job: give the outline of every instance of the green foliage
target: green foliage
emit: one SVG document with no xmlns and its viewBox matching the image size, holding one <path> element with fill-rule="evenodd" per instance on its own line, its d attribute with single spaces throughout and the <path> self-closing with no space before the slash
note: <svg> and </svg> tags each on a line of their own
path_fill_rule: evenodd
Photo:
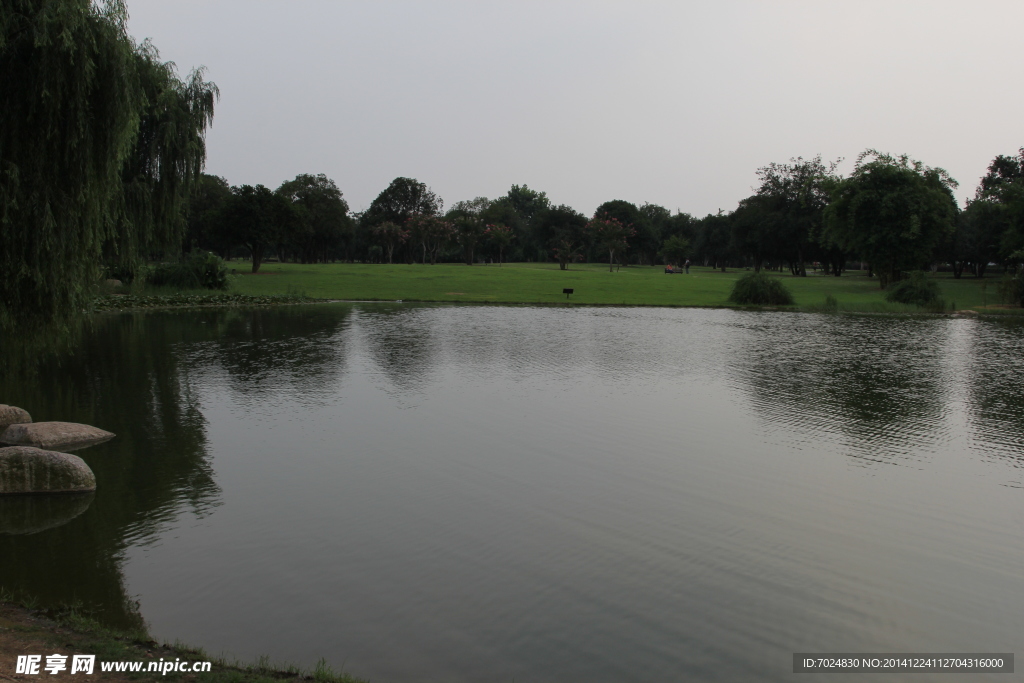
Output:
<svg viewBox="0 0 1024 683">
<path fill-rule="evenodd" d="M 684 237 L 676 235 L 669 238 L 665 241 L 660 253 L 666 264 L 676 264 L 681 265 L 686 260 L 691 248 L 688 240 Z"/>
<path fill-rule="evenodd" d="M 833 313 L 838 311 L 838 301 L 834 295 L 830 294 L 826 296 L 823 307 L 823 310 L 827 312 L 833 312 Z"/>
<path fill-rule="evenodd" d="M 779 279 L 759 272 L 751 272 L 742 276 L 735 284 L 728 300 L 732 303 L 750 305 L 790 305 L 794 303 L 794 299 L 791 293 Z"/>
<path fill-rule="evenodd" d="M 620 219 L 606 214 L 596 213 L 594 217 L 587 223 L 586 230 L 592 242 L 599 248 L 608 252 L 609 258 L 609 272 L 612 271 L 616 253 L 624 252 L 628 248 L 630 239 L 636 235 L 636 231 L 632 224 L 623 223 Z M 610 202 L 601 206 L 607 206 L 616 202 Z"/>
<path fill-rule="evenodd" d="M 110 238 L 116 199 L 121 190 L 121 168 L 135 141 L 143 98 L 135 68 L 134 47 L 126 32 L 127 13 L 122 2 L 115 0 L 98 5 L 86 0 L 0 0 L 0 235 L 0 324 L 61 318 L 84 307 L 92 285 L 99 279 L 101 247 Z"/>
<path fill-rule="evenodd" d="M 925 273 L 920 271 L 914 271 L 905 279 L 901 280 L 891 287 L 886 294 L 886 301 L 915 305 L 925 307 L 934 307 L 942 302 L 937 283 L 927 277 Z"/>
<path fill-rule="evenodd" d="M 353 225 L 348 215 L 349 207 L 336 183 L 324 175 L 299 174 L 294 180 L 284 182 L 276 192 L 285 197 L 295 209 L 297 220 L 292 222 L 292 230 L 282 234 L 282 244 L 277 245 L 280 252 L 287 246 L 299 254 L 300 260 L 304 263 L 327 262 L 331 253 L 339 248 L 352 235 Z"/>
<path fill-rule="evenodd" d="M 203 80 L 204 68 L 195 69 L 184 81 L 179 79 L 174 62 L 161 62 L 158 51 L 146 40 L 135 52 L 134 61 L 143 96 L 137 136 L 121 170 L 122 184 L 113 236 L 104 244 L 104 261 L 125 268 L 138 268 L 150 254 L 174 254 L 180 251 L 187 227 L 185 216 L 191 194 L 200 182 L 206 155 L 205 134 L 213 119 L 215 99 L 220 95 L 216 85 Z"/>
<path fill-rule="evenodd" d="M 894 158 L 869 149 L 861 155 L 851 176 L 835 185 L 832 191 L 830 204 L 825 213 L 825 239 L 843 249 L 857 253 L 871 263 L 883 288 L 905 270 L 913 270 L 930 261 L 935 250 L 953 234 L 957 208 L 952 192 L 957 183 L 942 169 L 928 167 L 905 156 Z"/>
<path fill-rule="evenodd" d="M 387 261 L 390 265 L 393 261 L 393 255 L 395 248 L 403 244 L 409 240 L 411 233 L 400 226 L 390 221 L 386 221 L 375 226 L 372 230 L 373 237 L 383 246 L 387 253 Z"/>
<path fill-rule="evenodd" d="M 184 230 L 183 206 L 205 159 L 204 133 L 212 118 L 217 86 L 203 81 L 200 69 L 184 81 L 178 79 L 172 63 L 160 63 L 156 50 L 148 42 L 137 47 L 127 33 L 127 12 L 122 0 L 95 2 L 88 0 L 0 0 L 0 177 L 0 309 L 0 325 L 38 321 L 58 321 L 83 309 L 105 262 L 130 280 L 141 258 L 153 251 L 177 248 Z"/>
<path fill-rule="evenodd" d="M 262 185 L 251 186 L 244 185 L 232 189 L 232 196 L 223 211 L 223 226 L 230 238 L 231 242 L 243 245 L 250 253 L 252 260 L 252 273 L 258 272 L 267 249 L 275 245 L 298 224 L 299 218 L 293 205 L 284 195 L 273 192 Z"/>
<path fill-rule="evenodd" d="M 1005 302 L 1024 308 L 1024 272 L 1018 272 L 1014 277 L 1007 277 L 1000 282 L 999 287 L 999 293 Z"/>
<path fill-rule="evenodd" d="M 93 310 L 98 311 L 125 310 L 149 308 L 185 308 L 215 306 L 260 306 L 314 302 L 323 300 L 300 294 L 274 294 L 270 295 L 232 294 L 181 293 L 169 295 L 147 295 L 99 296 L 93 302 Z"/>
<path fill-rule="evenodd" d="M 394 179 L 388 187 L 377 196 L 363 215 L 362 220 L 367 227 L 372 227 L 387 221 L 403 226 L 413 215 L 436 215 L 443 209 L 443 201 L 423 183 L 411 178 L 400 177 Z"/>
<path fill-rule="evenodd" d="M 223 211 L 230 199 L 232 194 L 230 186 L 225 178 L 202 173 L 193 189 L 188 210 L 187 234 L 185 241 L 185 249 L 207 249 L 225 255 L 231 245 L 227 240 L 221 226 Z"/>
<path fill-rule="evenodd" d="M 160 264 L 154 268 L 148 279 L 149 283 L 156 286 L 180 289 L 199 289 L 226 290 L 228 286 L 228 270 L 224 261 L 219 256 L 206 252 L 193 251 L 179 262 Z"/>
<path fill-rule="evenodd" d="M 504 251 L 511 243 L 515 236 L 513 229 L 508 226 L 500 223 L 496 225 L 487 225 L 484 231 L 484 237 L 493 245 L 498 249 L 498 260 L 499 266 L 502 264 Z"/>
</svg>

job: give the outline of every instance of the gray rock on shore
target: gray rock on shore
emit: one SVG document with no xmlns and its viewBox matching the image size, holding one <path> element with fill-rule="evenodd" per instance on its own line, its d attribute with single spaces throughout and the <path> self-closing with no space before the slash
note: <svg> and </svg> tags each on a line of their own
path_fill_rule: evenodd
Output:
<svg viewBox="0 0 1024 683">
<path fill-rule="evenodd" d="M 15 446 L 27 446 L 46 449 L 74 450 L 102 443 L 113 438 L 115 434 L 89 425 L 64 422 L 40 422 L 24 424 L 14 424 L 7 427 L 0 436 L 0 444 Z"/>
<path fill-rule="evenodd" d="M 0 434 L 9 426 L 13 424 L 31 423 L 32 419 L 29 413 L 21 408 L 4 404 L 0 404 Z"/>
<path fill-rule="evenodd" d="M 71 493 L 92 491 L 96 490 L 96 481 L 94 473 L 82 459 L 74 455 L 28 447 L 16 446 L 0 448 L 0 494 L 57 493 Z"/>
</svg>

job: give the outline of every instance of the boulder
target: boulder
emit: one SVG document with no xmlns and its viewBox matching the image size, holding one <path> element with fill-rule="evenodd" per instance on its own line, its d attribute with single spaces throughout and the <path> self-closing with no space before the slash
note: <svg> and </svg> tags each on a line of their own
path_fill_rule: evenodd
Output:
<svg viewBox="0 0 1024 683">
<path fill-rule="evenodd" d="M 62 422 L 40 422 L 36 423 L 10 425 L 0 436 L 0 444 L 16 446 L 29 446 L 46 449 L 74 450 L 102 443 L 113 438 L 114 434 L 98 428 L 83 424 Z"/>
<path fill-rule="evenodd" d="M 93 492 L 47 495 L 14 495 L 0 496 L 0 534 L 17 535 L 27 535 L 62 526 L 80 515 L 88 509 L 95 495 Z"/>
<path fill-rule="evenodd" d="M 69 493 L 93 491 L 97 488 L 94 473 L 82 459 L 74 455 L 29 447 L 15 446 L 0 449 L 0 494 L 57 493 Z"/>
<path fill-rule="evenodd" d="M 15 406 L 0 404 L 0 434 L 11 424 L 31 423 L 32 419 L 29 413 L 23 409 Z"/>
</svg>

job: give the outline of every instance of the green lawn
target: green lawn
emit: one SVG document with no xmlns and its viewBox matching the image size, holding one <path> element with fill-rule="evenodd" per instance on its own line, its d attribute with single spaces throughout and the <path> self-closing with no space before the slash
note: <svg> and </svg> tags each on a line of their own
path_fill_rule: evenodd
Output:
<svg viewBox="0 0 1024 683">
<path fill-rule="evenodd" d="M 231 291 L 256 296 L 298 294 L 319 298 L 354 300 L 390 300 L 495 303 L 566 303 L 563 287 L 576 290 L 568 300 L 574 304 L 682 306 L 725 306 L 734 281 L 746 271 L 729 270 L 725 273 L 702 267 L 693 267 L 690 274 L 665 274 L 662 267 L 627 267 L 615 273 L 598 264 L 575 265 L 568 271 L 559 271 L 557 264 L 523 263 L 467 266 L 460 264 L 417 265 L 322 264 L 312 265 L 267 263 L 254 275 L 248 272 L 247 262 L 231 262 L 239 273 L 232 277 Z M 838 278 L 811 273 L 805 278 L 772 273 L 781 278 L 794 294 L 798 308 L 813 310 L 821 305 L 829 293 L 838 300 L 840 310 L 910 312 L 918 308 L 885 303 L 876 278 L 867 278 L 863 272 L 851 271 Z M 945 300 L 959 309 L 998 304 L 997 277 L 953 279 L 945 274 L 937 275 Z"/>
</svg>

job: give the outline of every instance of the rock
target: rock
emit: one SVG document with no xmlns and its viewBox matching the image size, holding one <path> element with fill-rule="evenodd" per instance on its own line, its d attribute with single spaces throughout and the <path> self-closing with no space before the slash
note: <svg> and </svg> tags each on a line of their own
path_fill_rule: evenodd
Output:
<svg viewBox="0 0 1024 683">
<path fill-rule="evenodd" d="M 32 419 L 29 413 L 23 409 L 15 406 L 0 404 L 0 434 L 10 425 L 14 424 L 31 423 Z"/>
<path fill-rule="evenodd" d="M 98 444 L 109 440 L 116 435 L 98 428 L 83 424 L 62 422 L 40 422 L 36 423 L 10 425 L 0 436 L 0 444 L 16 446 L 29 446 L 46 449 L 74 450 Z"/>
<path fill-rule="evenodd" d="M 62 526 L 87 510 L 96 494 L 91 492 L 81 493 L 46 495 L 16 495 L 0 496 L 0 534 L 27 535 Z"/>
<path fill-rule="evenodd" d="M 55 493 L 68 493 L 94 491 L 96 487 L 96 481 L 93 472 L 83 460 L 75 455 L 21 446 L 0 448 L 0 494 Z"/>
</svg>

